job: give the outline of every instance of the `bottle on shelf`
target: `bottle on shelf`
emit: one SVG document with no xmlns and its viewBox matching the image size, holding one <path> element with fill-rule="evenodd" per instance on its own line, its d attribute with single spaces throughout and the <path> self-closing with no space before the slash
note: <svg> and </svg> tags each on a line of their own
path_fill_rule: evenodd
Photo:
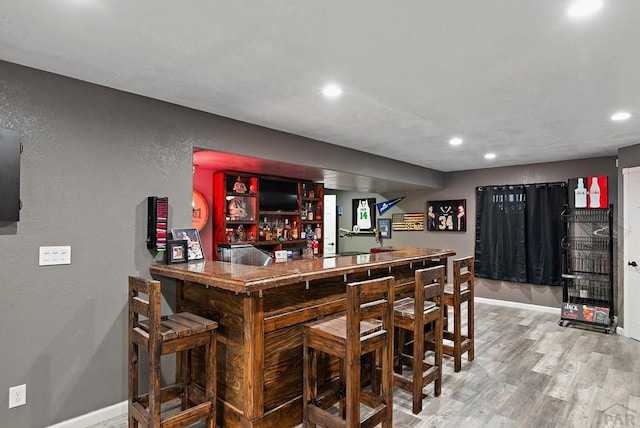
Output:
<svg viewBox="0 0 640 428">
<path fill-rule="evenodd" d="M 317 239 L 313 239 L 312 242 L 312 250 L 314 255 L 318 255 L 319 253 L 319 243 Z"/>
<path fill-rule="evenodd" d="M 587 190 L 584 185 L 584 181 L 583 178 L 578 178 L 578 182 L 577 187 L 574 191 L 575 195 L 575 208 L 587 208 Z"/>
<path fill-rule="evenodd" d="M 271 228 L 268 222 L 266 216 L 265 218 L 263 233 L 265 242 L 266 241 L 271 241 L 273 238 Z"/>
<path fill-rule="evenodd" d="M 284 240 L 291 240 L 292 238 L 292 229 L 288 218 L 285 218 L 285 222 L 283 234 Z"/>
<path fill-rule="evenodd" d="M 276 240 L 283 240 L 284 238 L 283 233 L 284 235 L 284 228 L 280 221 L 277 219 L 276 218 L 275 228 L 276 232 L 275 236 Z"/>
<path fill-rule="evenodd" d="M 258 241 L 262 241 L 265 240 L 264 237 L 264 221 L 260 221 L 259 225 L 258 226 Z M 266 217 L 265 220 L 266 222 Z"/>
<path fill-rule="evenodd" d="M 312 221 L 313 221 L 314 217 L 314 211 L 312 207 L 312 203 L 311 205 L 310 201 L 307 205 L 306 211 L 307 213 L 307 217 L 306 215 L 307 220 Z"/>
<path fill-rule="evenodd" d="M 303 198 L 307 198 L 307 194 L 306 185 L 305 183 L 302 183 L 302 196 Z"/>
<path fill-rule="evenodd" d="M 314 230 L 315 236 L 318 240 L 322 238 L 322 229 L 320 226 L 320 224 L 316 224 L 316 228 Z"/>
<path fill-rule="evenodd" d="M 310 224 L 307 224 L 305 231 L 305 234 L 306 238 L 308 241 L 313 240 L 314 235 Z"/>
<path fill-rule="evenodd" d="M 315 217 L 316 221 L 321 220 L 322 218 L 322 208 L 320 204 L 317 204 L 315 210 Z"/>
<path fill-rule="evenodd" d="M 247 240 L 247 236 L 243 224 L 239 224 L 237 230 L 237 237 L 238 241 L 242 242 Z"/>
<path fill-rule="evenodd" d="M 308 195 L 309 198 L 314 198 L 315 196 L 315 192 L 313 188 L 313 187 L 309 190 Z"/>
<path fill-rule="evenodd" d="M 591 185 L 589 189 L 589 201 L 590 199 L 589 208 L 600 208 L 601 204 L 600 203 L 600 188 L 598 182 L 598 177 L 593 176 L 592 179 Z"/>
<path fill-rule="evenodd" d="M 297 222 L 298 221 L 294 220 L 291 232 L 291 239 L 293 240 L 297 240 L 299 236 L 298 225 L 297 227 Z"/>
</svg>

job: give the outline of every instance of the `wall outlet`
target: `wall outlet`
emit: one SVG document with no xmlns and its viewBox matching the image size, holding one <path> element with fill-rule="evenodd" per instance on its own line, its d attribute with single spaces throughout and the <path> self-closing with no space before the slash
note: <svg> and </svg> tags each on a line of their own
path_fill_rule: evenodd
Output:
<svg viewBox="0 0 640 428">
<path fill-rule="evenodd" d="M 9 409 L 20 406 L 26 405 L 26 384 L 15 386 L 9 388 Z"/>
</svg>

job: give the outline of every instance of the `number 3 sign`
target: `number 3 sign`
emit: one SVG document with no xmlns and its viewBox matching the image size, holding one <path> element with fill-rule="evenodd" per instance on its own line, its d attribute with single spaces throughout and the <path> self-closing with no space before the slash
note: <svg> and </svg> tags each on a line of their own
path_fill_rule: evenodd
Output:
<svg viewBox="0 0 640 428">
<path fill-rule="evenodd" d="M 466 198 L 459 200 L 427 201 L 427 231 L 466 231 Z"/>
</svg>

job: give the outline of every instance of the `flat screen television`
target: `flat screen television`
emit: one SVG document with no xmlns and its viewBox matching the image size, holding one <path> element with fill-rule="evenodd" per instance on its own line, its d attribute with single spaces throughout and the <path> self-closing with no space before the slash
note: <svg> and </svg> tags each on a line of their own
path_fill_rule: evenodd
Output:
<svg viewBox="0 0 640 428">
<path fill-rule="evenodd" d="M 298 186 L 296 182 L 292 182 L 266 179 L 261 179 L 259 183 L 259 211 L 285 211 L 290 212 L 299 210 L 298 197 Z"/>
</svg>

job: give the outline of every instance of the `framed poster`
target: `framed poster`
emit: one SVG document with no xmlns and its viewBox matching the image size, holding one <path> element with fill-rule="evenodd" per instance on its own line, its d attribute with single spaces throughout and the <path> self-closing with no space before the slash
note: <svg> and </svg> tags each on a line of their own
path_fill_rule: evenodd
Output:
<svg viewBox="0 0 640 428">
<path fill-rule="evenodd" d="M 187 241 L 187 245 L 188 259 L 189 261 L 193 260 L 204 259 L 204 255 L 200 238 L 197 229 L 193 228 L 186 229 L 172 229 L 173 240 L 183 240 Z"/>
<path fill-rule="evenodd" d="M 352 199 L 352 215 L 353 225 L 352 230 L 355 232 L 372 231 L 376 226 L 376 198 L 366 198 L 364 199 Z"/>
<path fill-rule="evenodd" d="M 188 262 L 188 245 L 186 240 L 170 240 L 167 242 L 166 259 L 166 264 L 183 263 Z"/>
<path fill-rule="evenodd" d="M 377 220 L 377 228 L 381 239 L 386 239 L 391 238 L 391 219 L 389 218 L 382 218 Z"/>
<path fill-rule="evenodd" d="M 466 231 L 466 199 L 453 200 L 427 201 L 427 231 Z"/>
</svg>

